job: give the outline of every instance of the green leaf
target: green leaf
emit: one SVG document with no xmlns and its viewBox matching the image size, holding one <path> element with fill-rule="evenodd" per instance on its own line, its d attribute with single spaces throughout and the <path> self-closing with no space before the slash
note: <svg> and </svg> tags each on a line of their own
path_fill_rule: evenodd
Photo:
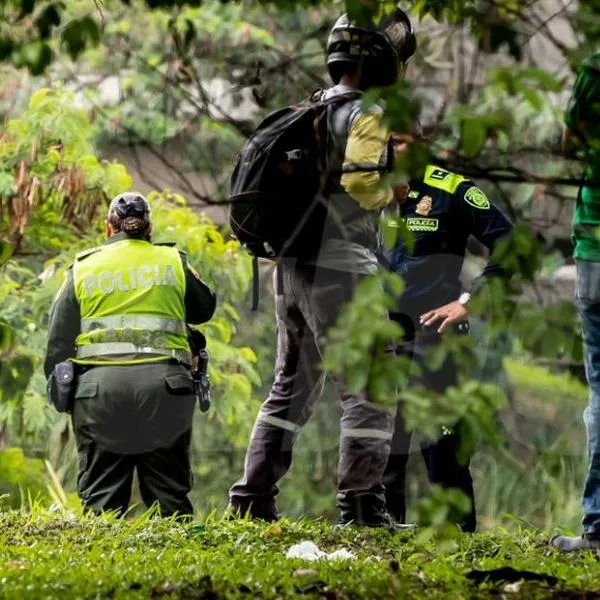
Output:
<svg viewBox="0 0 600 600">
<path fill-rule="evenodd" d="M 189 52 L 192 43 L 196 37 L 196 30 L 193 23 L 190 19 L 186 19 L 186 25 L 185 32 L 183 40 L 183 49 L 185 53 Z"/>
<path fill-rule="evenodd" d="M 482 120 L 477 118 L 464 120 L 462 130 L 462 152 L 468 157 L 472 157 L 478 154 L 483 147 L 486 141 L 487 133 L 486 128 Z"/>
<path fill-rule="evenodd" d="M 74 61 L 85 48 L 87 43 L 97 44 L 100 38 L 100 30 L 98 24 L 91 17 L 87 16 L 81 19 L 71 21 L 65 28 L 62 33 L 62 39 L 67 48 L 69 54 Z"/>
<path fill-rule="evenodd" d="M 19 17 L 21 19 L 32 13 L 35 7 L 35 0 L 20 0 L 20 4 L 21 10 Z"/>
<path fill-rule="evenodd" d="M 545 90 L 558 93 L 564 88 L 564 82 L 559 81 L 556 77 L 549 72 L 542 69 L 530 68 L 526 68 L 521 71 L 521 76 L 526 79 L 533 80 L 533 83 L 537 84 L 538 88 L 541 88 Z"/>
<path fill-rule="evenodd" d="M 13 247 L 6 241 L 0 239 L 0 265 L 6 263 L 11 256 L 13 251 Z"/>
<path fill-rule="evenodd" d="M 497 23 L 489 26 L 485 37 L 480 40 L 480 47 L 486 51 L 491 52 L 497 52 L 503 44 L 507 44 L 510 54 L 519 62 L 522 57 L 522 47 L 518 40 L 517 33 L 508 23 Z M 485 47 L 482 41 L 484 39 L 489 40 L 489 47 Z"/>
<path fill-rule="evenodd" d="M 8 38 L 0 38 L 0 61 L 7 59 L 12 53 L 14 48 L 14 44 L 12 40 Z"/>
<path fill-rule="evenodd" d="M 41 75 L 52 61 L 54 54 L 48 43 L 41 41 L 38 41 L 23 45 L 17 53 L 15 57 L 15 65 L 20 68 L 27 67 L 33 75 Z"/>
<path fill-rule="evenodd" d="M 346 10 L 351 20 L 355 21 L 359 24 L 367 24 L 372 22 L 374 16 L 377 12 L 379 8 L 379 3 L 375 0 L 345 0 Z"/>
<path fill-rule="evenodd" d="M 41 88 L 33 94 L 30 100 L 30 109 L 35 110 L 38 108 L 43 99 L 45 99 L 48 95 L 52 94 L 52 90 L 49 88 Z"/>
<path fill-rule="evenodd" d="M 40 38 L 44 40 L 49 38 L 52 32 L 52 28 L 59 25 L 61 21 L 61 16 L 54 4 L 50 4 L 40 13 L 35 22 L 40 34 Z"/>
<path fill-rule="evenodd" d="M 539 93 L 535 89 L 531 88 L 524 88 L 522 91 L 524 97 L 531 105 L 536 111 L 541 111 L 544 105 L 543 101 Z"/>
<path fill-rule="evenodd" d="M 0 320 L 0 354 L 8 352 L 13 347 L 16 337 L 14 329 L 4 322 Z"/>
</svg>

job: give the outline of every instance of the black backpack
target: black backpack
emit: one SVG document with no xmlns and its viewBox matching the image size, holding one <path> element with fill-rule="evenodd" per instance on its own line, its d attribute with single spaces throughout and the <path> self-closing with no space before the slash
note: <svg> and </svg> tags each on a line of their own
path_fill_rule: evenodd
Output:
<svg viewBox="0 0 600 600">
<path fill-rule="evenodd" d="M 359 91 L 338 95 L 322 101 L 322 92 L 318 91 L 307 101 L 275 111 L 265 118 L 243 147 L 231 178 L 230 197 L 230 225 L 235 236 L 255 257 L 275 260 L 285 257 L 310 257 L 318 251 L 327 217 L 326 187 L 331 175 L 327 162 L 327 110 L 330 105 L 338 106 L 362 96 Z"/>
</svg>

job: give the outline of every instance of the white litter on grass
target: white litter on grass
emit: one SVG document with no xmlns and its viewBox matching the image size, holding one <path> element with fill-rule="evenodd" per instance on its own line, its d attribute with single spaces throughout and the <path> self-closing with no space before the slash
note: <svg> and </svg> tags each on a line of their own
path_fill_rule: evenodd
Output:
<svg viewBox="0 0 600 600">
<path fill-rule="evenodd" d="M 342 548 L 335 551 L 327 555 L 328 560 L 353 560 L 357 557 L 351 552 L 346 549 Z"/>
<path fill-rule="evenodd" d="M 329 553 L 322 551 L 313 541 L 303 541 L 290 547 L 286 554 L 286 558 L 298 558 L 311 561 L 322 560 L 356 560 L 356 555 L 346 549 L 339 549 L 333 552 Z"/>
</svg>

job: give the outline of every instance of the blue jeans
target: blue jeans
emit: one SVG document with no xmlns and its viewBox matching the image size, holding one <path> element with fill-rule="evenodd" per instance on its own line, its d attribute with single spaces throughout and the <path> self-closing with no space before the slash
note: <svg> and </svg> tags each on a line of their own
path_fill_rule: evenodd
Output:
<svg viewBox="0 0 600 600">
<path fill-rule="evenodd" d="M 600 534 L 600 262 L 576 260 L 577 270 L 576 299 L 581 319 L 585 349 L 585 369 L 590 391 L 589 405 L 584 412 L 584 419 L 588 441 L 589 469 L 583 496 L 583 507 L 584 511 L 583 528 L 585 533 Z"/>
</svg>

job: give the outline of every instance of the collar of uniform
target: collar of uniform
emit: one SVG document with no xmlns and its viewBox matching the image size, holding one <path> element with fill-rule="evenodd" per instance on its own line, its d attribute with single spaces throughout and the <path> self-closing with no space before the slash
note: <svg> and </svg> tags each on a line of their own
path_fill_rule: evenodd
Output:
<svg viewBox="0 0 600 600">
<path fill-rule="evenodd" d="M 143 238 L 136 237 L 130 235 L 125 232 L 119 232 L 107 238 L 104 243 L 106 245 L 118 242 L 129 239 L 135 239 L 145 241 L 150 241 L 148 240 L 143 240 Z"/>
</svg>

